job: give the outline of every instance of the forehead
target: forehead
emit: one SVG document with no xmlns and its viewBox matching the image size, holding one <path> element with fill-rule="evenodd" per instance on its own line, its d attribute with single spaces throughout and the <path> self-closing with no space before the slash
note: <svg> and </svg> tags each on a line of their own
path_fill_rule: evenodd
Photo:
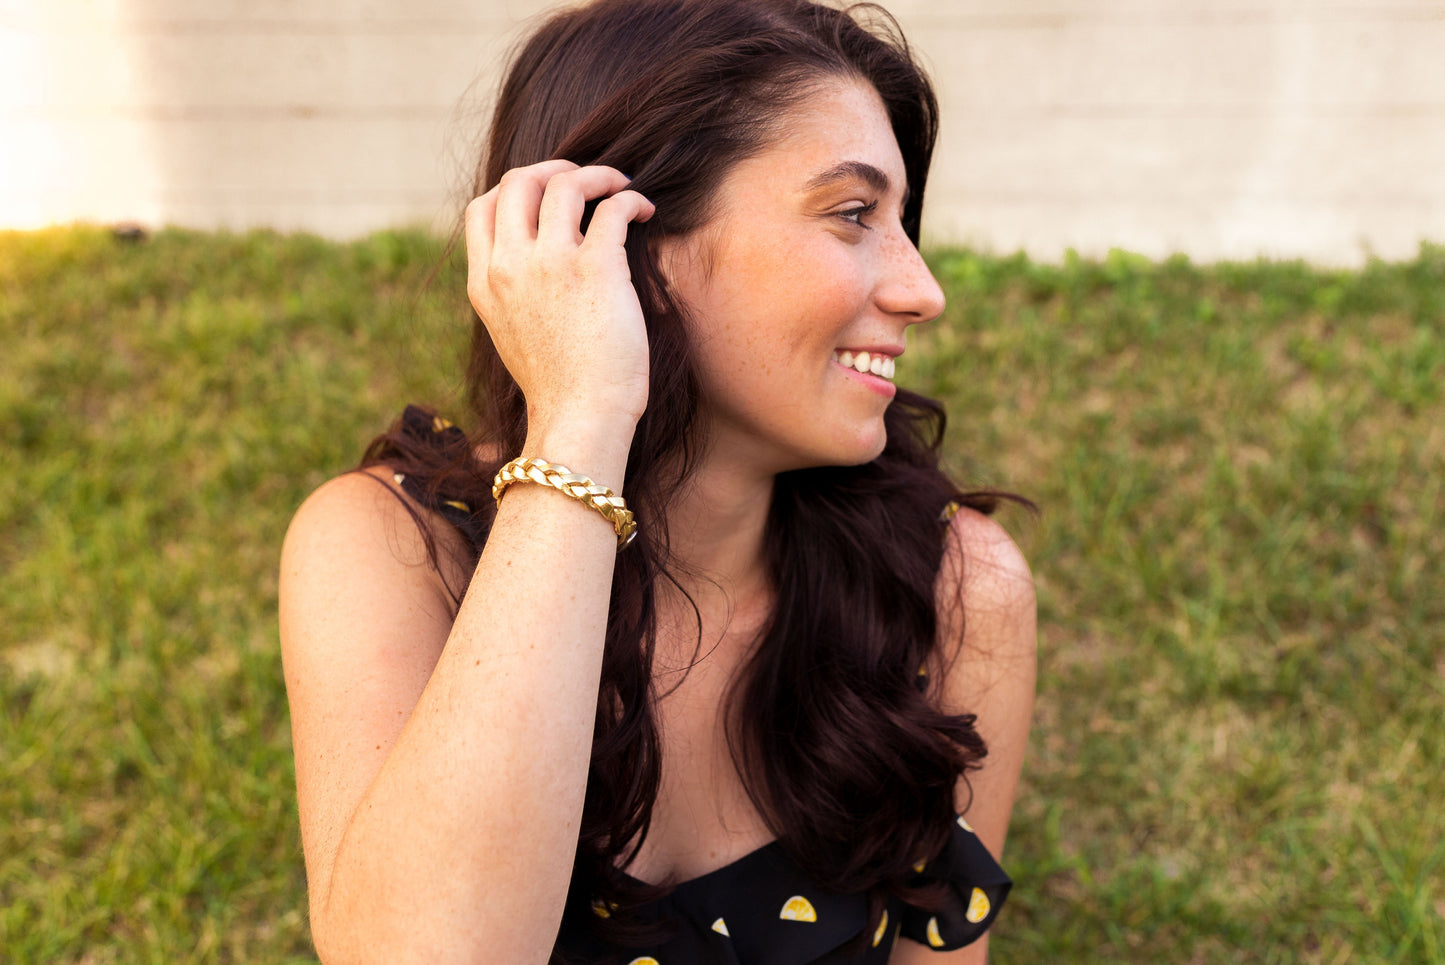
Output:
<svg viewBox="0 0 1445 965">
<path fill-rule="evenodd" d="M 887 176 L 889 192 L 901 196 L 907 189 L 903 160 L 882 99 L 867 81 L 824 77 L 799 105 L 777 121 L 781 134 L 760 153 L 739 163 L 729 177 L 730 186 L 744 193 L 807 193 L 816 188 L 819 177 L 851 165 L 871 167 Z M 830 184 L 844 179 L 833 177 Z"/>
</svg>

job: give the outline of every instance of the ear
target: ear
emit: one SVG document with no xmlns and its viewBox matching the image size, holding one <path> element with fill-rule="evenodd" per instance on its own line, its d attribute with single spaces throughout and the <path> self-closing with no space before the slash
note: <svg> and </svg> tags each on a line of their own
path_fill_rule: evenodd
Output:
<svg viewBox="0 0 1445 965">
<path fill-rule="evenodd" d="M 686 304 L 692 303 L 694 296 L 706 290 L 710 285 L 714 276 L 718 243 L 715 230 L 708 225 L 685 234 L 663 236 L 650 243 L 653 257 L 669 293 Z"/>
</svg>

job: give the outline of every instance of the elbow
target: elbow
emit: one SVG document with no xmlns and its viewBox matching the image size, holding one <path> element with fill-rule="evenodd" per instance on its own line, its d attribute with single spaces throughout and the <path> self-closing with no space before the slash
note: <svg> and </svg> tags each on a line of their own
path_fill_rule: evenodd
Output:
<svg viewBox="0 0 1445 965">
<path fill-rule="evenodd" d="M 397 963 L 420 960 L 420 949 L 402 947 L 404 943 L 388 940 L 387 932 L 395 932 L 395 927 L 387 927 L 381 916 L 354 916 L 339 915 L 321 898 L 313 897 L 310 903 L 310 926 L 312 941 L 318 960 L 324 965 L 371 965 L 384 962 Z"/>
<path fill-rule="evenodd" d="M 309 903 L 310 930 L 312 941 L 318 960 L 325 965 L 353 965 L 363 960 L 355 954 L 355 947 L 347 948 L 340 940 L 337 930 L 332 924 L 326 912 L 326 903 L 317 896 L 313 895 Z"/>
<path fill-rule="evenodd" d="M 448 922 L 438 921 L 429 923 L 396 909 L 367 912 L 321 907 L 313 899 L 310 912 L 312 942 L 321 965 L 487 965 L 498 960 L 490 951 L 498 947 L 498 943 L 483 940 L 474 928 L 448 927 Z M 537 958 L 513 957 L 507 961 L 524 961 L 538 965 L 545 965 L 552 951 L 548 949 L 534 949 Z"/>
</svg>

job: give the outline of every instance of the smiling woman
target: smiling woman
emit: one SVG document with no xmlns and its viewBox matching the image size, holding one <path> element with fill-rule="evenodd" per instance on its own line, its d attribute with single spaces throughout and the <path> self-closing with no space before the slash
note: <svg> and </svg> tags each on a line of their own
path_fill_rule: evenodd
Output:
<svg viewBox="0 0 1445 965">
<path fill-rule="evenodd" d="M 998 496 L 960 491 L 936 467 L 942 411 L 892 382 L 908 329 L 940 314 L 943 296 L 915 247 L 935 123 L 934 95 L 886 16 L 790 0 L 603 0 L 547 19 L 516 57 L 503 88 L 465 224 L 473 321 L 471 435 L 414 406 L 369 449 L 362 470 L 326 484 L 296 514 L 283 555 L 281 619 L 314 936 L 326 962 L 399 960 L 747 963 L 977 961 L 1010 883 L 998 865 L 1025 743 L 1033 691 L 1033 592 L 1026 565 L 1005 533 L 986 518 Z"/>
<path fill-rule="evenodd" d="M 885 105 L 870 83 L 852 78 L 820 78 L 813 93 L 787 116 L 786 133 L 735 166 L 714 197 L 715 214 L 709 225 L 688 235 L 662 241 L 663 266 L 673 290 L 687 307 L 715 453 L 732 447 L 763 476 L 808 466 L 862 464 L 882 453 L 886 437 L 883 416 L 895 395 L 891 362 L 904 352 L 906 328 L 941 314 L 944 297 L 903 226 L 907 176 Z"/>
</svg>

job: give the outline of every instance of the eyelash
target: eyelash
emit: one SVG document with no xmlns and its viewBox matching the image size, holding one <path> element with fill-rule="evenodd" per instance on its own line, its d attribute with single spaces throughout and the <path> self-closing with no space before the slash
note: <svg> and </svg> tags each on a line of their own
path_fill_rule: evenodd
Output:
<svg viewBox="0 0 1445 965">
<path fill-rule="evenodd" d="M 879 207 L 876 200 L 865 205 L 838 212 L 838 216 L 866 230 L 871 230 L 871 226 L 862 221 L 864 217 L 872 214 Z"/>
</svg>

